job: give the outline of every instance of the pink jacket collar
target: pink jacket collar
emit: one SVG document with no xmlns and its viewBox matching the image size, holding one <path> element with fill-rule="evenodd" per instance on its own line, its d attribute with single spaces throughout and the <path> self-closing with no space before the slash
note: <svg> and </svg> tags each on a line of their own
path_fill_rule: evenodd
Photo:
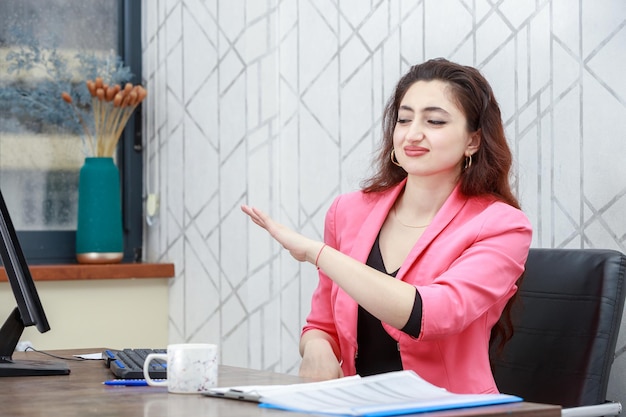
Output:
<svg viewBox="0 0 626 417">
<path fill-rule="evenodd" d="M 402 191 L 406 183 L 406 179 L 382 195 L 380 199 L 370 209 L 369 213 L 365 218 L 359 231 L 353 249 L 349 255 L 355 259 L 365 262 L 367 259 L 372 248 L 372 245 L 392 207 L 399 195 Z M 404 262 L 396 278 L 401 279 L 406 272 L 407 267 L 413 264 L 419 256 L 441 232 L 454 218 L 459 212 L 467 201 L 467 197 L 463 196 L 460 191 L 460 186 L 458 183 L 433 220 L 431 224 L 424 232 Z"/>
</svg>

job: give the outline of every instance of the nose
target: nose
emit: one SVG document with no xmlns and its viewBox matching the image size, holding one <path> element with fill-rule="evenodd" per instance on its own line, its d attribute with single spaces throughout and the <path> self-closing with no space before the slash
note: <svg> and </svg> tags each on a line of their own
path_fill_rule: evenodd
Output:
<svg viewBox="0 0 626 417">
<path fill-rule="evenodd" d="M 406 134 L 406 140 L 411 141 L 420 141 L 424 139 L 425 135 L 424 136 L 424 131 L 422 126 L 418 121 L 414 121 L 409 127 L 409 128 Z"/>
</svg>

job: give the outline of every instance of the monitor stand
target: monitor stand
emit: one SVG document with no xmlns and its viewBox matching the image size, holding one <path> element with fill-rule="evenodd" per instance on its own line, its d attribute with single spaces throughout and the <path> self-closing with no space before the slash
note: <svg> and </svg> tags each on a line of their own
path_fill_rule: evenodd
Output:
<svg viewBox="0 0 626 417">
<path fill-rule="evenodd" d="M 24 329 L 24 326 L 18 308 L 15 308 L 0 329 L 0 377 L 9 376 L 33 376 L 56 375 L 66 375 L 70 373 L 70 369 L 66 363 L 61 361 L 17 360 L 12 360 L 12 355 Z"/>
<path fill-rule="evenodd" d="M 46 361 L 24 360 L 12 360 L 14 361 L 0 363 L 0 377 L 13 376 L 35 376 L 58 375 L 68 375 L 70 371 L 66 363 L 61 361 Z"/>
</svg>

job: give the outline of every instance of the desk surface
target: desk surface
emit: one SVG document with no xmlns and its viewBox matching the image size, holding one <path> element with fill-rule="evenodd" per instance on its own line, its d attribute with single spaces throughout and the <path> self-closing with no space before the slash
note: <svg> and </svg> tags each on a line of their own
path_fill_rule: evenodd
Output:
<svg viewBox="0 0 626 417">
<path fill-rule="evenodd" d="M 312 415 L 260 408 L 255 403 L 208 397 L 197 394 L 169 394 L 166 388 L 156 387 L 122 387 L 104 386 L 102 382 L 113 377 L 110 371 L 99 360 L 68 361 L 71 371 L 68 376 L 20 377 L 0 377 L 0 414 L 12 417 L 54 415 L 69 417 L 80 416 L 174 417 L 181 416 L 224 416 L 235 417 L 274 416 L 291 417 Z M 502 417 L 560 417 L 562 410 L 558 406 L 528 403 L 516 403 L 503 405 L 419 414 L 424 417 L 462 417 L 479 416 Z M 296 376 L 220 365 L 219 386 L 298 383 L 304 381 Z M 17 352 L 13 359 L 45 360 L 52 359 L 37 352 Z M 70 357 L 75 354 L 98 352 L 102 349 L 78 349 L 49 352 L 62 357 Z"/>
</svg>

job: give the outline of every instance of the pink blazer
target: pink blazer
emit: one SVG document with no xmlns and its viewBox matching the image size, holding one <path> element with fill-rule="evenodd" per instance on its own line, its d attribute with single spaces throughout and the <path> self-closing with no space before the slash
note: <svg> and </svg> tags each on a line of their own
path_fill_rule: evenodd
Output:
<svg viewBox="0 0 626 417">
<path fill-rule="evenodd" d="M 409 254 L 397 274 L 397 278 L 414 285 L 420 293 L 423 303 L 422 328 L 418 338 L 414 338 L 383 322 L 383 327 L 398 343 L 404 369 L 412 369 L 429 382 L 455 393 L 498 393 L 490 368 L 488 350 L 490 331 L 499 318 L 506 303 L 517 289 L 515 282 L 522 273 L 531 241 L 531 226 L 524 213 L 509 205 L 489 197 L 467 197 L 461 194 L 457 186 Z M 325 223 L 325 243 L 365 264 L 375 240 L 394 202 L 404 186 L 404 182 L 383 193 L 367 194 L 355 192 L 338 196 L 327 213 Z M 331 335 L 340 347 L 343 373 L 347 376 L 355 374 L 355 355 L 358 349 L 356 332 L 358 307 L 356 302 L 320 271 L 318 285 L 312 297 L 312 305 L 303 333 L 311 329 L 319 329 Z"/>
</svg>

